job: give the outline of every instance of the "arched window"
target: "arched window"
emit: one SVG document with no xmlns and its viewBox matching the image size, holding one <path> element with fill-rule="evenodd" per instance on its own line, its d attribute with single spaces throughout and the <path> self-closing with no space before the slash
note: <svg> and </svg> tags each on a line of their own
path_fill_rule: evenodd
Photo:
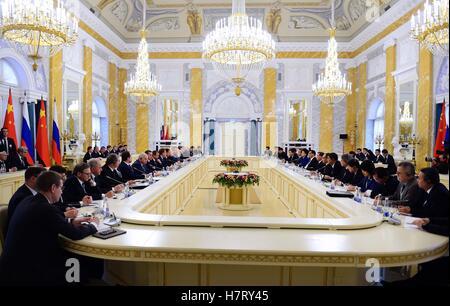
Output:
<svg viewBox="0 0 450 306">
<path fill-rule="evenodd" d="M 374 121 L 374 126 L 373 135 L 374 143 L 373 148 L 378 148 L 377 144 L 376 143 L 376 138 L 380 135 L 383 140 L 384 138 L 384 103 L 381 103 L 378 107 L 376 113 L 376 117 Z M 381 149 L 383 149 L 382 146 Z"/>
<path fill-rule="evenodd" d="M 19 79 L 15 71 L 12 66 L 8 63 L 8 61 L 4 59 L 0 59 L 0 83 L 10 86 L 15 86 L 15 87 L 19 86 Z"/>
</svg>

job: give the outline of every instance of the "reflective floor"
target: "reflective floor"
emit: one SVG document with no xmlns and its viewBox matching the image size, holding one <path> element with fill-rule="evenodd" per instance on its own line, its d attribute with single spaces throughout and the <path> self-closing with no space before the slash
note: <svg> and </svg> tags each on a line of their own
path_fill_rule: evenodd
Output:
<svg viewBox="0 0 450 306">
<path fill-rule="evenodd" d="M 211 173 L 204 178 L 196 192 L 194 193 L 193 198 L 189 201 L 184 210 L 180 215 L 195 215 L 228 216 L 247 216 L 270 217 L 293 217 L 282 203 L 271 190 L 267 184 L 262 179 L 259 186 L 254 187 L 255 192 L 253 195 L 257 197 L 262 204 L 250 204 L 252 209 L 247 211 L 230 211 L 219 208 L 220 204 L 216 203 L 217 193 L 217 184 L 211 184 L 215 173 Z"/>
</svg>

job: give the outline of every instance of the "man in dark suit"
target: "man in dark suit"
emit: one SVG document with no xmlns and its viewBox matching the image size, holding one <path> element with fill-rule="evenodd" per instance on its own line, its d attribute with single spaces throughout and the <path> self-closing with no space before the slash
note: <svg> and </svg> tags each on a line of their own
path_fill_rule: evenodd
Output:
<svg viewBox="0 0 450 306">
<path fill-rule="evenodd" d="M 362 161 L 366 159 L 366 157 L 362 151 L 362 149 L 361 148 L 357 148 L 355 157 L 359 160 Z"/>
<path fill-rule="evenodd" d="M 440 181 L 439 172 L 433 168 L 424 168 L 419 172 L 418 185 L 420 189 L 417 201 L 414 206 L 409 206 L 399 207 L 399 212 L 410 213 L 415 217 L 428 218 L 435 218 L 448 217 L 449 205 L 449 191 Z"/>
<path fill-rule="evenodd" d="M 0 142 L 0 152 L 4 151 L 8 154 L 8 158 L 7 160 L 10 165 L 12 165 L 13 164 L 17 154 L 17 150 L 16 145 L 13 139 L 8 137 L 8 130 L 7 128 L 3 128 L 1 129 Z"/>
<path fill-rule="evenodd" d="M 396 174 L 397 168 L 393 156 L 389 154 L 388 150 L 384 149 L 382 151 L 383 159 L 384 157 L 385 161 L 384 163 L 388 165 L 388 168 L 387 168 L 390 175 L 392 175 Z"/>
<path fill-rule="evenodd" d="M 381 189 L 379 191 L 382 196 L 388 197 L 393 196 L 399 184 L 399 181 L 393 176 L 389 175 L 388 171 L 386 168 L 380 167 L 376 167 L 374 173 L 374 179 L 377 183 L 381 185 Z"/>
<path fill-rule="evenodd" d="M 331 166 L 329 163 L 329 153 L 324 153 L 323 157 L 322 155 L 322 160 L 319 160 L 319 166 L 321 167 L 318 167 L 317 171 L 323 175 L 329 175 L 331 172 Z"/>
<path fill-rule="evenodd" d="M 79 206 L 81 201 L 85 205 L 91 204 L 93 200 L 98 200 L 102 198 L 101 193 L 100 195 L 93 190 L 92 191 L 91 185 L 89 182 L 91 179 L 91 173 L 89 165 L 86 163 L 80 163 L 75 166 L 73 171 L 73 175 L 66 180 L 64 184 L 63 192 L 62 197 L 65 204 L 68 205 Z"/>
<path fill-rule="evenodd" d="M 108 198 L 113 198 L 114 194 L 123 191 L 125 185 L 118 185 L 109 189 L 99 187 L 105 185 L 104 181 L 103 183 L 104 178 L 100 175 L 103 169 L 100 161 L 97 157 L 88 161 L 89 166 L 91 171 L 91 180 L 88 182 L 90 186 L 89 188 L 91 196 L 95 199 L 99 198 L 103 198 L 103 194 Z"/>
<path fill-rule="evenodd" d="M 155 150 L 155 151 L 152 152 L 152 158 L 149 158 L 149 162 L 148 163 L 157 171 L 159 171 L 163 169 L 162 163 L 161 162 L 159 158 L 159 152 Z"/>
<path fill-rule="evenodd" d="M 382 154 L 381 153 L 380 149 L 376 149 L 375 152 L 375 158 L 374 163 L 385 163 L 385 160 Z"/>
<path fill-rule="evenodd" d="M 342 172 L 342 167 L 339 161 L 338 162 L 338 157 L 336 153 L 332 152 L 334 153 L 329 153 L 328 156 L 329 164 L 330 168 L 329 172 L 325 173 L 324 174 L 324 180 L 332 180 L 335 178 L 339 178 Z"/>
<path fill-rule="evenodd" d="M 284 148 L 278 147 L 277 155 L 278 159 L 286 161 L 288 158 L 287 154 L 286 153 L 283 149 Z"/>
<path fill-rule="evenodd" d="M 165 168 L 170 166 L 171 165 L 169 160 L 167 158 L 167 153 L 165 149 L 160 149 L 159 152 L 159 160 L 162 168 Z"/>
<path fill-rule="evenodd" d="M 133 168 L 132 165 L 131 155 L 129 151 L 125 151 L 121 153 L 121 158 L 122 160 L 118 168 L 118 169 L 122 175 L 124 180 L 127 181 L 133 180 L 144 179 L 145 178 L 145 174 L 140 173 Z"/>
<path fill-rule="evenodd" d="M 324 168 L 326 166 L 327 162 L 328 161 L 324 160 L 325 154 L 324 152 L 319 152 L 321 151 L 317 152 L 317 156 L 316 157 L 318 162 L 316 167 L 314 168 L 317 168 L 312 170 L 316 170 L 320 172 L 319 170 Z M 310 170 L 309 168 L 308 170 Z"/>
<path fill-rule="evenodd" d="M 288 152 L 288 157 L 286 161 L 290 163 L 294 163 L 297 164 L 298 162 L 299 157 L 295 148 L 290 148 Z"/>
<path fill-rule="evenodd" d="M 117 154 L 110 154 L 106 160 L 105 164 L 102 168 L 100 175 L 101 178 L 97 182 L 103 194 L 111 190 L 117 186 L 126 183 L 126 181 L 123 177 L 121 173 L 117 169 L 120 163 L 120 160 Z"/>
<path fill-rule="evenodd" d="M 102 157 L 98 146 L 95 146 L 91 155 L 92 158 L 97 158 Z"/>
<path fill-rule="evenodd" d="M 25 172 L 25 183 L 19 187 L 13 195 L 9 202 L 8 207 L 8 214 L 7 229 L 10 220 L 11 220 L 14 213 L 17 207 L 21 201 L 30 196 L 33 196 L 37 194 L 36 186 L 36 182 L 37 178 L 41 173 L 45 171 L 45 168 L 39 167 L 29 167 Z"/>
<path fill-rule="evenodd" d="M 349 154 L 343 154 L 341 157 L 340 163 L 342 167 L 341 172 L 335 179 L 339 182 L 341 182 L 344 184 L 350 183 L 349 182 L 353 176 L 351 172 L 348 170 L 347 169 L 348 163 L 351 158 L 350 158 Z"/>
<path fill-rule="evenodd" d="M 87 161 L 94 157 L 93 154 L 93 150 L 92 146 L 88 146 L 87 151 L 83 158 L 83 162 L 87 163 Z"/>
<path fill-rule="evenodd" d="M 58 201 L 62 193 L 62 180 L 58 173 L 47 171 L 39 175 L 36 184 L 38 194 L 28 198 L 19 205 L 10 222 L 3 252 L 0 259 L 0 284 L 9 285 L 68 285 L 65 275 L 67 270 L 66 264 L 67 256 L 60 244 L 59 234 L 73 240 L 79 240 L 97 232 L 98 220 L 91 218 L 82 218 L 73 220 L 72 223 L 67 222 L 62 212 L 55 208 L 53 204 Z M 89 224 L 82 224 L 82 222 L 89 222 Z"/>
<path fill-rule="evenodd" d="M 26 158 L 26 155 L 28 152 L 27 148 L 23 147 L 19 147 L 18 149 L 18 153 L 16 156 L 14 165 L 17 169 L 18 170 L 24 170 L 30 167 L 30 166 Z"/>
<path fill-rule="evenodd" d="M 8 160 L 8 154 L 4 151 L 0 151 L 0 173 L 13 172 L 17 170 L 17 168 L 11 166 L 10 162 Z"/>
<path fill-rule="evenodd" d="M 347 184 L 351 186 L 358 186 L 364 178 L 364 177 L 360 169 L 360 165 L 359 161 L 355 158 L 353 158 L 348 161 L 346 169 L 350 174 L 349 175 L 345 177 L 345 181 L 341 180 L 342 183 Z"/>
<path fill-rule="evenodd" d="M 312 171 L 318 170 L 317 169 L 317 165 L 318 167 L 319 162 L 316 156 L 316 152 L 314 150 L 310 150 L 308 153 L 309 161 L 307 165 L 306 163 L 305 169 Z"/>
<path fill-rule="evenodd" d="M 390 198 L 391 200 L 398 201 L 402 202 L 402 204 L 410 207 L 414 206 L 418 198 L 419 190 L 418 184 L 415 175 L 415 167 L 412 163 L 408 162 L 401 162 L 397 168 L 397 177 L 400 182 L 395 192 Z"/>
<path fill-rule="evenodd" d="M 149 171 L 149 167 L 147 166 L 148 162 L 148 155 L 145 153 L 141 153 L 138 158 L 132 165 L 133 170 L 142 175 L 144 175 L 150 173 Z"/>
</svg>

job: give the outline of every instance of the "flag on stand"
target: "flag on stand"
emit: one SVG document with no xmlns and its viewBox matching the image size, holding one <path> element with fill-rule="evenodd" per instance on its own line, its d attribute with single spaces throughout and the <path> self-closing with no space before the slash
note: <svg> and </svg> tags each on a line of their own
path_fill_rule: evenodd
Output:
<svg viewBox="0 0 450 306">
<path fill-rule="evenodd" d="M 21 142 L 21 146 L 27 148 L 26 161 L 27 159 L 28 164 L 33 165 L 34 163 L 34 151 L 32 139 L 32 135 L 30 127 L 29 113 L 28 108 L 28 104 L 25 96 L 25 99 L 22 108 L 22 123 Z"/>
<path fill-rule="evenodd" d="M 60 137 L 59 130 L 57 122 L 57 115 L 56 100 L 55 98 L 53 105 L 53 123 L 52 144 L 52 154 L 55 164 L 60 165 L 61 165 L 61 156 L 60 141 Z"/>
<path fill-rule="evenodd" d="M 38 156 L 40 160 L 44 167 L 50 167 L 51 162 L 50 161 L 49 148 L 47 128 L 45 107 L 43 99 L 41 97 L 40 107 L 39 118 L 37 130 L 36 143 L 36 148 Z"/>
<path fill-rule="evenodd" d="M 439 155 L 438 151 L 444 152 L 444 141 L 446 137 L 447 127 L 446 123 L 445 110 L 445 99 L 443 102 L 438 129 L 435 146 L 434 155 L 437 158 L 440 154 Z"/>
<path fill-rule="evenodd" d="M 13 139 L 16 147 L 17 149 L 17 139 L 15 125 L 14 112 L 13 105 L 11 87 L 9 90 L 9 94 L 7 107 L 7 111 L 6 111 L 4 123 L 3 128 L 7 128 L 8 130 L 8 138 L 9 138 Z"/>
</svg>

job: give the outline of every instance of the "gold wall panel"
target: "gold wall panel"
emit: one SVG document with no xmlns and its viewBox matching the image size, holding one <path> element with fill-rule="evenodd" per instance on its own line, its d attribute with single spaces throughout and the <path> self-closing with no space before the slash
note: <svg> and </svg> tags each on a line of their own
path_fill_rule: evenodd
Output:
<svg viewBox="0 0 450 306">
<path fill-rule="evenodd" d="M 386 48 L 386 87 L 385 104 L 384 139 L 384 146 L 391 154 L 393 151 L 393 147 L 392 140 L 395 134 L 396 116 L 396 89 L 395 80 L 392 73 L 396 68 L 396 46 L 394 45 Z"/>
<path fill-rule="evenodd" d="M 276 102 L 276 82 L 277 70 L 274 68 L 266 68 L 264 71 L 264 117 L 263 126 L 265 134 L 264 146 L 268 146 L 272 148 L 276 145 L 276 132 L 277 130 L 276 123 L 277 125 L 275 112 Z"/>
<path fill-rule="evenodd" d="M 334 107 L 323 102 L 319 102 L 321 103 L 320 114 L 320 140 L 319 147 L 320 151 L 327 153 L 333 152 L 333 135 L 334 113 Z"/>
<path fill-rule="evenodd" d="M 357 68 L 351 68 L 347 70 L 348 79 L 352 84 L 352 93 L 347 97 L 346 114 L 346 128 L 345 133 L 349 134 L 347 139 L 344 144 L 344 152 L 348 152 L 355 149 L 355 137 L 356 129 L 355 131 L 356 122 L 357 102 L 356 104 L 357 96 L 356 89 L 357 83 L 356 85 L 357 79 L 356 80 Z"/>
<path fill-rule="evenodd" d="M 118 102 L 119 106 L 118 109 L 119 115 L 118 113 L 119 121 L 119 132 L 118 130 L 119 138 L 119 142 L 123 144 L 127 143 L 128 129 L 128 107 L 127 102 L 128 98 L 124 93 L 124 85 L 127 79 L 127 70 L 120 67 L 118 77 L 118 98 L 119 96 Z"/>
<path fill-rule="evenodd" d="M 202 146 L 203 123 L 202 114 L 202 106 L 203 102 L 202 87 L 203 86 L 202 82 L 203 72 L 201 68 L 191 68 L 191 108 L 190 131 L 190 144 L 195 147 Z"/>
<path fill-rule="evenodd" d="M 356 139 L 357 137 L 357 147 L 361 147 L 361 148 L 365 147 L 366 120 L 367 98 L 366 90 L 367 70 L 367 61 L 359 66 L 359 79 L 357 100 L 358 110 L 357 116 L 358 120 L 358 125 Z"/>
<path fill-rule="evenodd" d="M 116 65 L 112 63 L 109 63 L 109 95 L 108 112 L 109 116 L 108 120 L 109 126 L 109 144 L 114 145 L 118 143 L 118 128 L 115 123 L 118 123 L 118 102 L 117 81 L 118 71 Z"/>
<path fill-rule="evenodd" d="M 83 80 L 83 132 L 86 137 L 85 145 L 85 149 L 91 145 L 92 129 L 92 49 L 86 46 L 83 47 L 84 53 L 84 57 L 83 68 L 86 73 Z"/>
<path fill-rule="evenodd" d="M 145 103 L 140 103 L 136 105 L 136 149 L 137 153 L 142 153 L 149 148 L 149 105 Z M 150 99 L 149 97 L 145 99 Z"/>
</svg>

